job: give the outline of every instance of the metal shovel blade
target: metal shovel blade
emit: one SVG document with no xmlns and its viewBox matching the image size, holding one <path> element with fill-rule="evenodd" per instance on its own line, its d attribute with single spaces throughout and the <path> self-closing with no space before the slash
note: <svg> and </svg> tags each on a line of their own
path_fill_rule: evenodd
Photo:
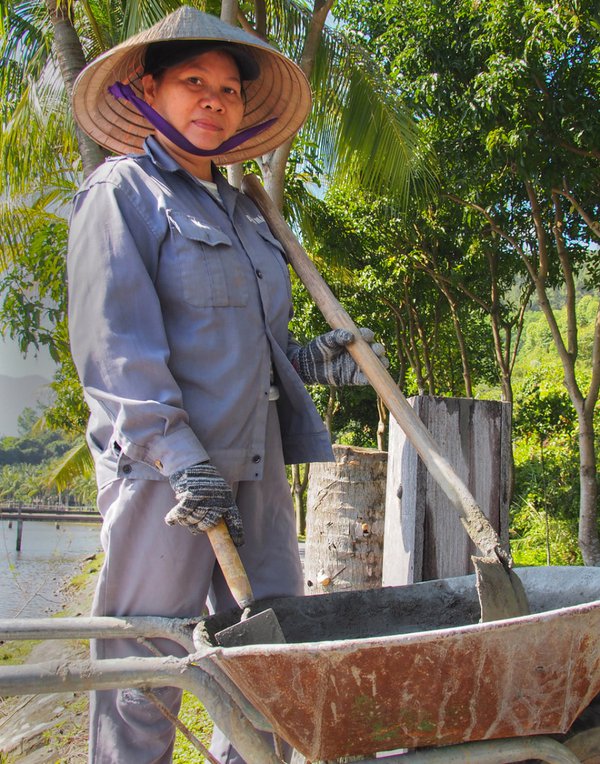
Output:
<svg viewBox="0 0 600 764">
<path fill-rule="evenodd" d="M 530 613 L 526 594 L 521 580 L 513 570 L 505 567 L 497 558 L 471 556 L 476 575 L 476 586 L 479 597 L 481 609 L 481 623 L 519 617 Z"/>
<path fill-rule="evenodd" d="M 244 646 L 262 644 L 278 644 L 287 642 L 276 615 L 271 608 L 252 616 L 243 619 L 238 623 L 224 629 L 215 634 L 215 639 L 220 646 L 229 647 Z"/>
</svg>

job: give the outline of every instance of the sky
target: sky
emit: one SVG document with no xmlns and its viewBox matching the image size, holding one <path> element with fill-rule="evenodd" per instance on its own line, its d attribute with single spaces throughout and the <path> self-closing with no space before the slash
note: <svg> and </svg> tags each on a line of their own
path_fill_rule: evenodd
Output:
<svg viewBox="0 0 600 764">
<path fill-rule="evenodd" d="M 45 349 L 41 348 L 36 357 L 31 351 L 24 360 L 17 344 L 8 338 L 0 338 L 0 375 L 15 377 L 22 377 L 32 375 L 39 375 L 51 381 L 56 365 Z"/>
</svg>

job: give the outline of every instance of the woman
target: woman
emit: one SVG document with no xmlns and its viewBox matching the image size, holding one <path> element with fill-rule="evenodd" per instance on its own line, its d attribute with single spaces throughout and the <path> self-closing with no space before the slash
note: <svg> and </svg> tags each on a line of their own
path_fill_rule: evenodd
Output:
<svg viewBox="0 0 600 764">
<path fill-rule="evenodd" d="M 72 351 L 91 412 L 87 438 L 96 464 L 99 509 L 103 515 L 102 541 L 106 554 L 93 605 L 93 615 L 156 615 L 186 617 L 235 605 L 203 531 L 225 518 L 257 597 L 301 594 L 304 589 L 285 463 L 332 459 L 330 441 L 303 383 L 351 384 L 365 381 L 346 350 L 350 333 L 331 332 L 301 348 L 288 334 L 292 310 L 289 276 L 283 252 L 253 203 L 229 185 L 215 165 L 237 162 L 271 151 L 296 133 L 310 109 L 310 91 L 301 70 L 266 43 L 201 12 L 184 6 L 155 26 L 106 53 L 83 70 L 74 88 L 74 112 L 80 126 L 102 145 L 125 155 L 110 159 L 87 179 L 74 199 L 68 252 L 69 314 Z M 136 690 L 95 692 L 91 702 L 90 760 L 96 764 L 170 762 L 174 738 L 174 727 Z M 147 648 L 128 640 L 104 640 L 91 646 L 97 659 L 149 654 Z M 242 761 L 217 730 L 211 751 L 222 762 Z M 177 714 L 181 692 L 163 687 L 160 700 Z M 181 648 L 165 639 L 154 644 L 163 653 L 182 654 Z"/>
</svg>

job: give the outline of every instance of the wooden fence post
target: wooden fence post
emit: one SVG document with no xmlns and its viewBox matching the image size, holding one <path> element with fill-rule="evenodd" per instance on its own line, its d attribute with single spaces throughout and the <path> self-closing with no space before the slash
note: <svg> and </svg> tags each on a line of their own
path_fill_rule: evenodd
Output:
<svg viewBox="0 0 600 764">
<path fill-rule="evenodd" d="M 421 581 L 463 575 L 474 572 L 469 557 L 476 551 L 459 520 L 457 512 L 428 473 L 397 423 L 390 417 L 383 565 L 383 585 L 399 585 Z M 504 543 L 508 544 L 508 520 L 511 459 L 511 404 L 494 401 L 418 396 L 408 400 L 438 444 L 442 453 L 466 484 Z"/>
<path fill-rule="evenodd" d="M 23 526 L 23 520 L 21 515 L 21 511 L 22 507 L 20 502 L 18 506 L 17 524 L 16 545 L 16 551 L 19 552 L 21 551 L 22 542 Z"/>
</svg>

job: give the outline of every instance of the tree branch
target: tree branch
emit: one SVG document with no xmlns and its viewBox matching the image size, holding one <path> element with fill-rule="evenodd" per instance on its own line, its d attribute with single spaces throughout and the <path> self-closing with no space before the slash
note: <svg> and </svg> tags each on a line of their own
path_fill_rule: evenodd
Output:
<svg viewBox="0 0 600 764">
<path fill-rule="evenodd" d="M 461 205 L 478 211 L 483 215 L 490 225 L 491 229 L 511 245 L 523 261 L 531 278 L 534 283 L 538 281 L 538 275 L 530 259 L 517 241 L 500 227 L 493 218 L 488 211 L 479 205 L 465 200 L 452 194 L 447 194 L 444 195 L 451 200 Z"/>
<path fill-rule="evenodd" d="M 262 38 L 266 40 L 267 28 L 267 23 L 266 6 L 264 0 L 254 0 L 255 12 L 255 21 L 256 33 Z"/>
<path fill-rule="evenodd" d="M 538 277 L 539 283 L 545 286 L 545 282 L 548 275 L 549 267 L 547 236 L 543 223 L 541 208 L 533 184 L 526 178 L 523 182 L 529 199 L 538 245 Z"/>
<path fill-rule="evenodd" d="M 421 365 L 416 344 L 414 340 L 414 327 L 413 327 L 409 308 L 407 306 L 408 322 L 408 330 L 400 307 L 388 299 L 382 296 L 382 302 L 388 306 L 392 311 L 401 329 L 399 336 L 400 342 L 403 348 L 403 355 L 407 359 L 410 366 L 414 371 L 418 389 L 420 394 L 424 393 L 425 384 L 422 373 Z M 406 336 L 408 336 L 410 341 L 406 342 Z"/>
<path fill-rule="evenodd" d="M 567 334 L 567 350 L 575 363 L 578 349 L 577 334 L 576 293 L 572 266 L 570 261 L 563 234 L 564 224 L 564 215 L 560 196 L 552 192 L 552 199 L 554 207 L 554 220 L 553 231 L 557 247 L 557 252 L 563 274 L 566 290 Z"/>
<path fill-rule="evenodd" d="M 551 193 L 561 195 L 569 201 L 590 229 L 593 235 L 600 240 L 600 224 L 598 221 L 594 221 L 590 215 L 584 209 L 571 192 L 566 189 L 553 188 Z"/>
<path fill-rule="evenodd" d="M 568 151 L 577 155 L 582 156 L 589 158 L 593 158 L 600 159 L 600 151 L 593 149 L 582 149 L 566 141 L 560 141 L 559 144 L 560 146 Z"/>
<path fill-rule="evenodd" d="M 335 0 L 315 0 L 313 10 L 311 21 L 305 41 L 301 58 L 299 63 L 300 67 L 306 76 L 310 79 L 313 69 L 317 51 L 320 44 L 322 31 L 328 14 Z"/>
<path fill-rule="evenodd" d="M 506 233 L 496 222 L 487 210 L 476 204 L 450 194 L 445 195 L 457 203 L 479 211 L 485 218 L 495 232 L 511 244 L 518 253 L 525 264 L 532 280 L 542 310 L 546 318 L 563 367 L 566 386 L 574 405 L 581 406 L 583 399 L 574 372 L 574 362 L 564 342 L 553 311 L 548 299 L 545 286 L 545 276 L 547 272 L 547 238 L 544 230 L 538 201 L 530 183 L 526 181 L 526 187 L 530 196 L 530 201 L 538 238 L 541 274 L 536 273 L 535 268 L 517 241 Z"/>
<path fill-rule="evenodd" d="M 524 325 L 524 317 L 532 295 L 535 290 L 534 284 L 530 282 L 521 297 L 520 307 L 518 317 L 516 322 L 517 332 L 515 339 L 510 366 L 511 375 L 516 362 L 518 349 Z"/>
<path fill-rule="evenodd" d="M 420 262 L 416 264 L 417 268 L 423 271 L 434 280 L 438 279 L 446 284 L 450 286 L 456 286 L 464 294 L 488 313 L 491 313 L 491 307 L 485 300 L 473 292 L 461 281 L 452 280 L 451 278 L 440 273 L 434 274 L 434 270 L 425 263 Z"/>
</svg>

